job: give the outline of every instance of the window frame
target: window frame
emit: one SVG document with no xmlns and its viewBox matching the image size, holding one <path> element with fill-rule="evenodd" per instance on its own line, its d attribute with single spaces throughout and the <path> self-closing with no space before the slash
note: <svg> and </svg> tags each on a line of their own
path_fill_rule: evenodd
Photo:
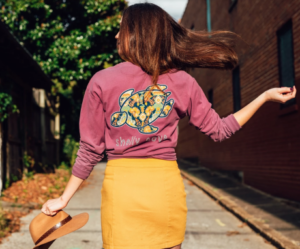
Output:
<svg viewBox="0 0 300 249">
<path fill-rule="evenodd" d="M 281 51 L 280 40 L 282 38 L 279 36 L 286 32 L 290 31 L 291 39 L 291 50 L 292 52 L 289 59 L 292 61 L 292 75 L 293 87 L 295 84 L 295 66 L 294 45 L 293 28 L 293 24 L 292 19 L 290 19 L 284 23 L 276 32 L 277 40 L 277 47 L 278 61 L 278 65 L 279 81 L 280 87 L 286 86 L 284 81 L 283 83 L 282 78 L 282 66 L 283 60 L 281 55 Z M 280 105 L 280 109 L 284 109 L 292 105 L 296 104 L 296 98 L 293 98 L 285 103 L 281 103 Z"/>
<path fill-rule="evenodd" d="M 213 91 L 214 93 L 213 88 L 212 88 L 208 90 L 208 99 L 212 106 L 210 107 L 213 108 L 214 108 L 213 93 Z"/>
<path fill-rule="evenodd" d="M 228 11 L 230 14 L 236 5 L 238 1 L 239 0 L 230 0 L 230 6 Z"/>
<path fill-rule="evenodd" d="M 233 109 L 235 113 L 241 109 L 241 95 L 240 78 L 240 68 L 241 67 L 237 66 L 232 70 L 232 80 L 233 98 Z M 236 78 L 237 80 L 237 81 L 235 80 Z"/>
</svg>

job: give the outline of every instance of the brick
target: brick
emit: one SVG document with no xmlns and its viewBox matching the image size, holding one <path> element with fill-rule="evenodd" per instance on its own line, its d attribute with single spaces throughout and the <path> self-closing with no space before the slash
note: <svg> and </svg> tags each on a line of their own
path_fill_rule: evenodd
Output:
<svg viewBox="0 0 300 249">
<path fill-rule="evenodd" d="M 244 171 L 245 183 L 266 192 L 284 198 L 300 201 L 300 161 L 299 157 L 300 145 L 300 111 L 289 113 L 284 116 L 280 116 L 279 103 L 268 102 L 264 104 L 242 128 L 229 139 L 220 143 L 216 143 L 189 125 L 187 118 L 180 121 L 179 141 L 176 150 L 178 158 L 193 157 L 197 156 L 202 164 L 208 167 L 218 169 Z M 238 2 L 230 14 L 228 10 L 230 1 L 211 1 L 211 17 L 213 30 L 228 30 L 238 33 L 248 44 L 237 46 L 240 64 L 241 105 L 245 106 L 267 89 L 280 86 L 278 61 L 277 40 L 276 31 L 287 21 L 291 18 L 293 23 L 294 63 L 296 86 L 300 90 L 300 6 L 298 0 L 283 1 L 279 0 L 270 1 L 266 0 L 244 0 Z M 232 73 L 218 70 L 196 69 L 189 72 L 196 79 L 207 95 L 209 89 L 214 88 L 214 108 L 221 117 L 227 116 L 233 112 Z M 189 0 L 181 24 L 189 29 L 193 23 L 196 30 L 207 30 L 206 23 L 206 0 Z M 295 101 L 300 102 L 299 92 Z"/>
</svg>

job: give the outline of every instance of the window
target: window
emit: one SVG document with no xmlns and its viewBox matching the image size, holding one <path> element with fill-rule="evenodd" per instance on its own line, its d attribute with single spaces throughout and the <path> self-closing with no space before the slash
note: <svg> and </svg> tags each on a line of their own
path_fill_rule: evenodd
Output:
<svg viewBox="0 0 300 249">
<path fill-rule="evenodd" d="M 208 92 L 208 99 L 209 101 L 212 105 L 211 107 L 213 108 L 213 89 L 210 89 Z"/>
<path fill-rule="evenodd" d="M 235 112 L 241 109 L 241 105 L 240 88 L 240 70 L 238 65 L 233 71 L 232 76 L 233 88 L 234 112 Z"/>
<path fill-rule="evenodd" d="M 192 24 L 190 29 L 193 30 L 195 30 L 194 24 Z"/>
<path fill-rule="evenodd" d="M 294 63 L 293 41 L 292 26 L 292 21 L 290 20 L 282 26 L 277 32 L 278 46 L 279 72 L 280 82 L 280 86 L 285 86 L 290 87 L 294 86 L 295 82 Z M 296 99 L 295 98 L 290 100 L 285 103 L 280 105 L 280 108 L 283 108 L 295 103 Z"/>
<path fill-rule="evenodd" d="M 238 0 L 230 0 L 230 6 L 228 11 L 230 12 L 228 13 L 232 12 L 232 11 L 236 5 Z"/>
</svg>

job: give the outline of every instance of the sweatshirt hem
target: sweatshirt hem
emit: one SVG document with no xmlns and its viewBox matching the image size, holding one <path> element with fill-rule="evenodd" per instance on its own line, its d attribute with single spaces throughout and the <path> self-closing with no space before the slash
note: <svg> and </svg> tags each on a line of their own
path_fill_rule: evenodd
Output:
<svg viewBox="0 0 300 249">
<path fill-rule="evenodd" d="M 228 122 L 230 126 L 229 126 L 233 133 L 234 133 L 242 128 L 237 121 L 233 114 L 230 114 L 227 119 L 227 123 Z"/>
<path fill-rule="evenodd" d="M 84 180 L 88 178 L 90 174 L 81 173 L 83 172 L 77 169 L 76 168 L 74 164 L 72 171 L 72 174 L 77 177 L 83 180 Z"/>
</svg>

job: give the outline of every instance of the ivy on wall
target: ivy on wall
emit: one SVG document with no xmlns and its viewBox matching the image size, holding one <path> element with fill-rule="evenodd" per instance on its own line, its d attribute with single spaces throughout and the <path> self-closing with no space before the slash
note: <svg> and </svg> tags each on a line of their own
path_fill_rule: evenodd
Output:
<svg viewBox="0 0 300 249">
<path fill-rule="evenodd" d="M 16 105 L 14 103 L 13 105 L 13 100 L 11 95 L 7 93 L 2 93 L 4 92 L 0 93 L 0 122 L 3 122 L 7 117 L 8 119 L 9 114 L 12 113 L 18 112 L 18 109 Z"/>
</svg>

